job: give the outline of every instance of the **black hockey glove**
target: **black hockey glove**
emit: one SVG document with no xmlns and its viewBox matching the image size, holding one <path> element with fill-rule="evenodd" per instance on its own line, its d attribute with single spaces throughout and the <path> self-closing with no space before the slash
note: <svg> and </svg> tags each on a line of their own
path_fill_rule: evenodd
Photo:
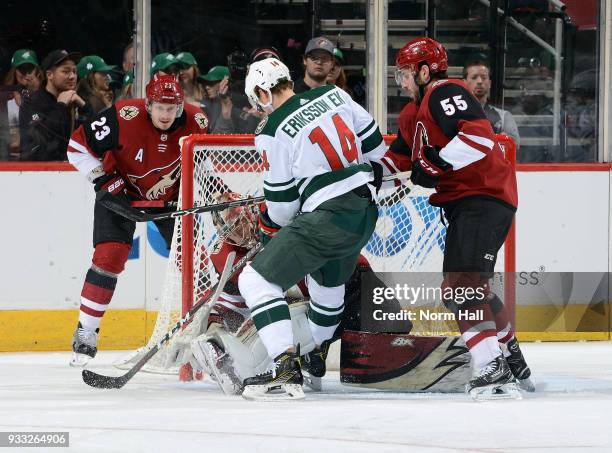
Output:
<svg viewBox="0 0 612 453">
<path fill-rule="evenodd" d="M 93 181 L 96 194 L 96 200 L 98 201 L 106 207 L 114 211 L 113 206 L 118 204 L 126 208 L 132 209 L 129 201 L 127 195 L 125 182 L 119 174 L 115 173 L 111 174 L 106 174 Z"/>
<path fill-rule="evenodd" d="M 453 167 L 440 157 L 440 148 L 426 145 L 419 150 L 417 157 L 412 163 L 412 169 L 411 180 L 415 185 L 419 185 L 428 188 L 435 188 L 438 183 L 440 175 L 448 171 Z"/>
<path fill-rule="evenodd" d="M 111 174 L 106 174 L 98 178 L 94 182 L 94 188 L 96 192 L 104 191 L 109 193 L 113 195 L 118 195 L 123 192 L 125 192 L 125 182 L 121 176 L 115 173 Z"/>
<path fill-rule="evenodd" d="M 374 186 L 377 194 L 380 189 L 383 181 L 382 182 L 383 176 L 383 169 L 382 165 L 376 162 L 370 162 L 370 166 L 372 167 L 374 176 L 374 180 L 369 183 Z"/>
</svg>

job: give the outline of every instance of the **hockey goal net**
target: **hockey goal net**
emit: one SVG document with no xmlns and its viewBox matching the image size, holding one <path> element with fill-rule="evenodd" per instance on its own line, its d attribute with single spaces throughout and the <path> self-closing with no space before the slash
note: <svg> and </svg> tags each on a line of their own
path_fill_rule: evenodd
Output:
<svg viewBox="0 0 612 453">
<path fill-rule="evenodd" d="M 397 188 L 381 191 L 378 202 L 379 218 L 374 234 L 362 252 L 376 272 L 441 272 L 442 266 L 446 226 L 440 221 L 440 210 L 427 202 L 432 190 L 416 187 L 411 191 L 403 185 Z M 254 145 L 254 135 L 210 135 L 198 134 L 187 137 L 182 143 L 182 168 L 179 204 L 182 209 L 194 206 L 215 203 L 219 190 L 219 185 L 210 181 L 222 181 L 224 187 L 245 197 L 263 195 L 262 163 Z M 218 277 L 208 256 L 219 237 L 210 213 L 204 213 L 177 218 L 172 246 L 170 251 L 156 324 L 145 350 L 157 344 L 189 308 L 209 294 Z M 187 342 L 197 335 L 202 326 L 196 321 L 151 360 L 144 370 L 156 372 L 177 372 L 176 359 L 176 342 Z M 498 258 L 497 271 L 514 272 L 514 231 L 512 231 Z M 507 136 L 498 135 L 509 161 L 514 164 L 515 146 Z M 508 301 L 511 289 L 507 287 L 503 290 Z M 388 145 L 395 136 L 385 136 Z M 183 369 L 181 374 L 187 374 L 190 370 Z"/>
</svg>

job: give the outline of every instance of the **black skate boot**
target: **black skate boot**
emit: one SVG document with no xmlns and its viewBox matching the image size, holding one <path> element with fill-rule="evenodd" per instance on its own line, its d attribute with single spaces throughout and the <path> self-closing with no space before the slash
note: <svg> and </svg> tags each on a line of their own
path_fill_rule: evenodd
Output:
<svg viewBox="0 0 612 453">
<path fill-rule="evenodd" d="M 232 358 L 223 349 L 216 341 L 209 339 L 204 335 L 195 339 L 191 343 L 191 349 L 194 356 L 199 365 L 214 379 L 225 394 L 240 394 L 242 391 L 242 381 L 238 376 L 234 367 Z"/>
<path fill-rule="evenodd" d="M 509 367 L 513 375 L 517 380 L 519 388 L 528 392 L 535 392 L 535 386 L 532 380 L 530 379 L 531 373 L 529 366 L 528 366 L 520 349 L 518 339 L 514 338 L 506 344 L 507 349 L 510 354 L 506 359 Z"/>
<path fill-rule="evenodd" d="M 99 329 L 96 329 L 95 331 L 83 328 L 80 321 L 75 331 L 72 344 L 73 356 L 70 362 L 70 366 L 77 367 L 84 367 L 92 357 L 93 359 L 97 352 L 97 344 Z"/>
<path fill-rule="evenodd" d="M 300 362 L 301 368 L 312 376 L 315 377 L 323 377 L 326 372 L 326 359 L 328 354 L 330 343 L 326 341 L 321 344 L 321 346 L 302 356 L 301 355 Z"/>
<path fill-rule="evenodd" d="M 298 362 L 298 357 L 296 353 L 290 352 L 285 352 L 276 357 L 270 371 L 245 379 L 243 383 L 244 387 L 242 395 L 246 400 L 272 400 L 303 399 L 304 395 L 302 387 L 303 383 L 303 377 Z"/>
<path fill-rule="evenodd" d="M 466 385 L 466 391 L 471 397 L 477 401 L 500 399 L 520 399 L 521 396 L 511 371 L 503 355 L 499 355 L 479 371 Z"/>
<path fill-rule="evenodd" d="M 306 373 L 304 376 L 305 384 L 313 390 L 318 391 L 322 391 L 322 382 L 321 378 L 326 374 L 326 360 L 331 342 L 327 341 L 324 341 L 321 346 L 316 348 L 310 352 L 300 357 L 300 365 L 302 369 Z"/>
</svg>

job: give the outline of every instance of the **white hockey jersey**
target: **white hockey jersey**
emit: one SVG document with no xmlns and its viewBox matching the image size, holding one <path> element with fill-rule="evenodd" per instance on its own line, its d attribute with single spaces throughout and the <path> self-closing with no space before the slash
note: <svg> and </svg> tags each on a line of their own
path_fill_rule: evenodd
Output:
<svg viewBox="0 0 612 453">
<path fill-rule="evenodd" d="M 379 162 L 386 150 L 383 138 L 375 121 L 365 109 L 353 101 L 345 91 L 334 86 L 324 86 L 293 96 L 268 116 L 257 129 L 255 143 L 264 163 L 264 190 L 270 218 L 282 227 L 288 225 L 299 212 L 311 212 L 324 202 L 348 192 L 373 180 L 373 170 L 367 163 L 373 161 Z"/>
</svg>

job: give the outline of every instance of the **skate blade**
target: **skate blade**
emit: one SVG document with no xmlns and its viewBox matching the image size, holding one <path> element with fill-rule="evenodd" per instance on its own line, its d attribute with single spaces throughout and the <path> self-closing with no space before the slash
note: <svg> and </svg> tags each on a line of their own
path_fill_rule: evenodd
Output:
<svg viewBox="0 0 612 453">
<path fill-rule="evenodd" d="M 523 399 L 516 383 L 507 383 L 502 385 L 494 384 L 488 386 L 475 388 L 469 391 L 469 395 L 477 402 L 511 399 L 518 400 Z"/>
<path fill-rule="evenodd" d="M 78 368 L 82 368 L 86 366 L 91 359 L 92 358 L 87 355 L 79 353 L 73 353 L 73 356 L 68 364 L 72 367 Z"/>
<path fill-rule="evenodd" d="M 228 370 L 218 368 L 216 364 L 217 360 L 217 356 L 213 347 L 207 342 L 202 344 L 196 340 L 191 343 L 192 351 L 198 362 L 204 366 L 204 370 L 210 374 L 212 378 L 226 395 L 233 395 L 240 394 L 242 390 L 242 383 L 238 377 L 233 377 Z"/>
<path fill-rule="evenodd" d="M 525 379 L 517 379 L 518 386 L 520 390 L 531 393 L 531 392 L 535 392 L 535 383 L 530 379 L 532 378 L 529 378 Z"/>
<path fill-rule="evenodd" d="M 305 397 L 302 386 L 299 384 L 278 384 L 271 387 L 267 385 L 249 385 L 245 386 L 242 395 L 243 399 L 254 401 L 276 401 L 299 400 L 304 399 Z"/>
<path fill-rule="evenodd" d="M 312 390 L 317 392 L 322 391 L 322 378 L 320 377 L 311 376 L 306 373 L 303 373 L 304 383 L 306 385 Z"/>
</svg>

